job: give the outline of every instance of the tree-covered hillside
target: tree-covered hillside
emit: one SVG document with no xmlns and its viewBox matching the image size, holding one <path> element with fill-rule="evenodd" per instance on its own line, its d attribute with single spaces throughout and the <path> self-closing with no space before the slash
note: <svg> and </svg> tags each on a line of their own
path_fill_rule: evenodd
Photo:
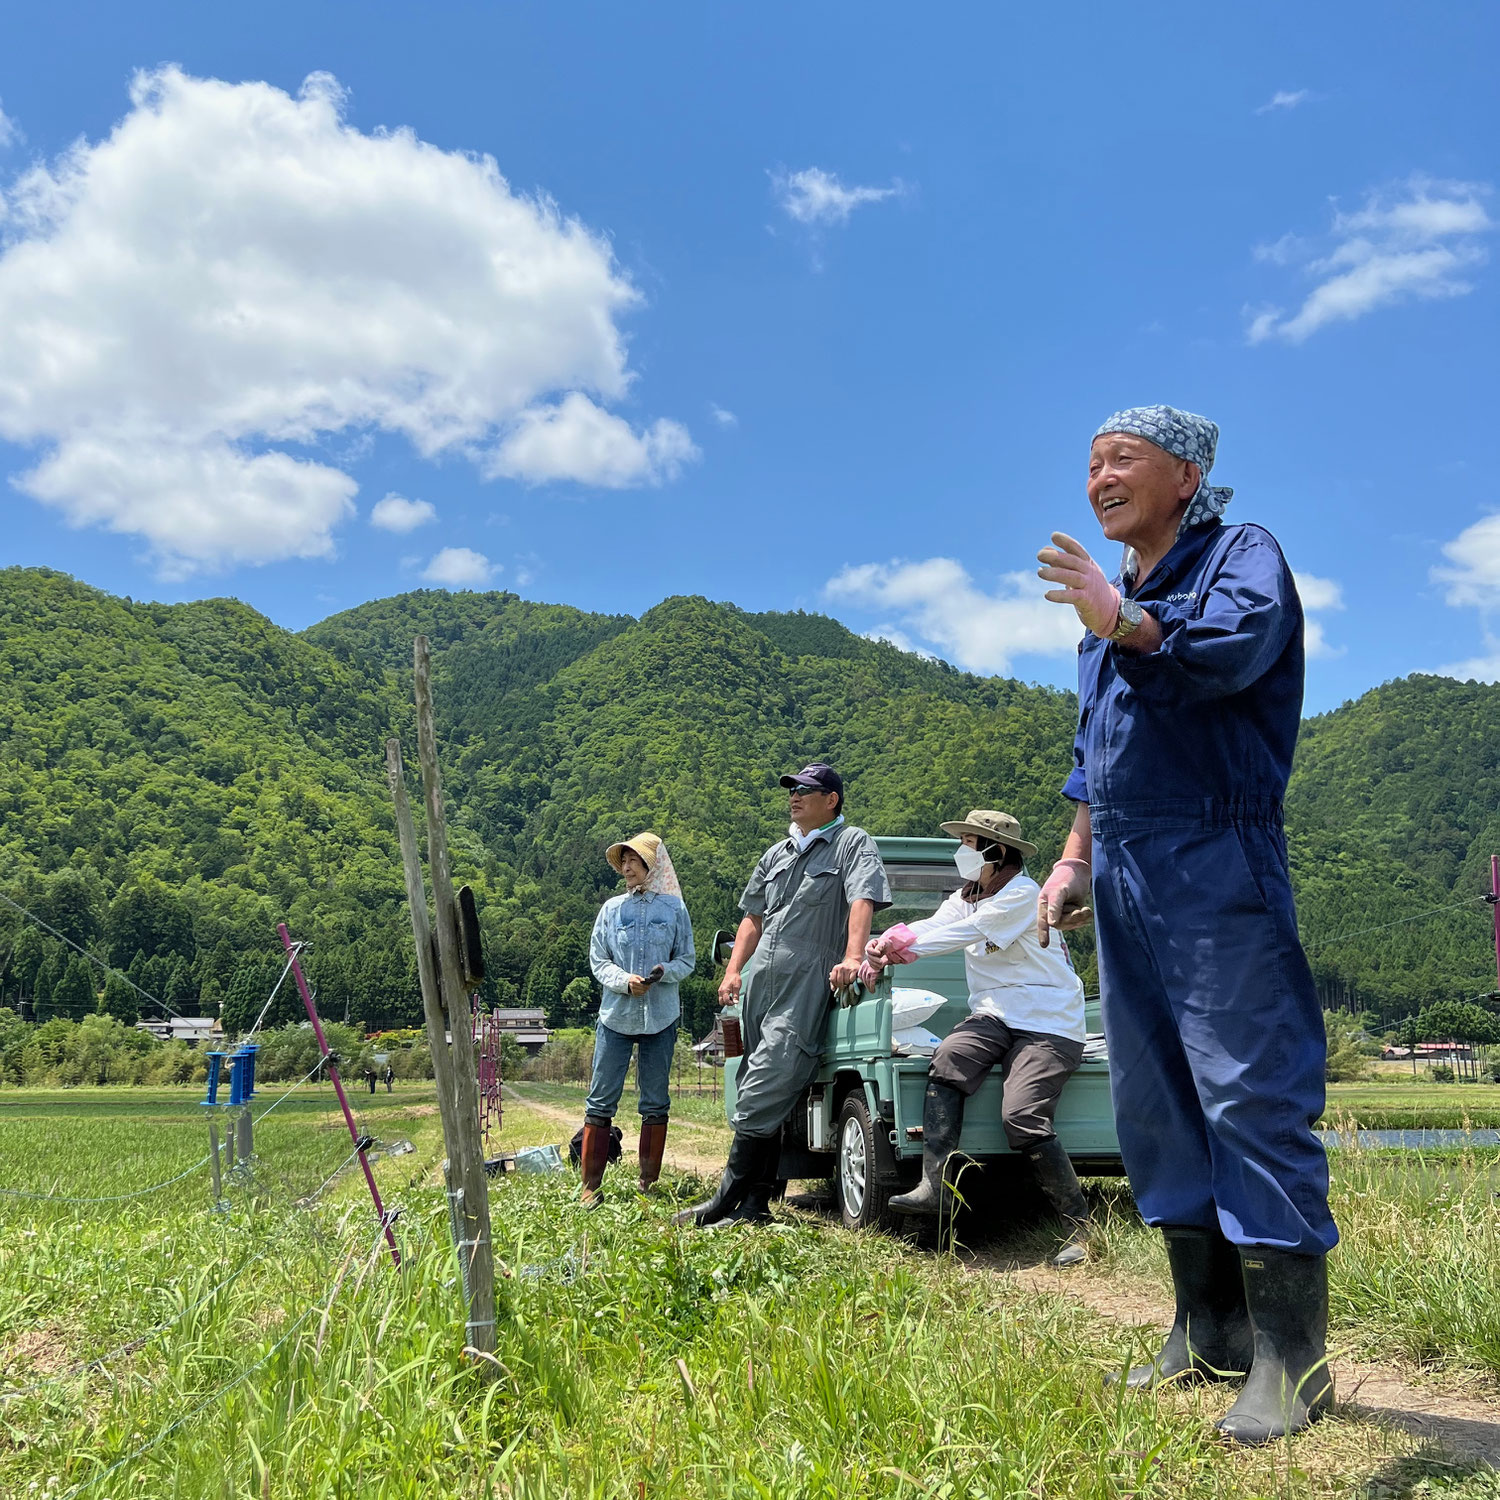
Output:
<svg viewBox="0 0 1500 1500">
<path fill-rule="evenodd" d="M 232 600 L 168 607 L 116 599 L 48 570 L 0 570 L 0 888 L 185 1012 L 221 1003 L 234 1024 L 251 1018 L 278 971 L 274 926 L 282 917 L 315 942 L 313 968 L 325 1010 L 382 1027 L 420 1016 L 382 765 L 383 739 L 395 731 L 411 746 L 410 650 L 415 633 L 431 637 L 456 871 L 480 892 L 495 1000 L 544 1004 L 555 1021 L 583 1021 L 591 1011 L 585 947 L 594 910 L 616 883 L 600 852 L 609 841 L 650 825 L 670 841 L 701 939 L 730 920 L 753 857 L 786 826 L 778 773 L 814 758 L 831 758 L 848 778 L 850 816 L 880 833 L 923 834 L 974 804 L 1008 807 L 1051 860 L 1072 812 L 1059 797 L 1076 706 L 1068 693 L 968 674 L 860 637 L 817 614 L 752 614 L 699 598 L 671 598 L 637 620 L 527 602 L 512 595 L 417 591 L 350 610 L 295 636 Z M 1490 849 L 1500 847 L 1499 689 L 1414 677 L 1308 722 L 1289 800 L 1289 829 L 1305 929 L 1327 1000 L 1394 1013 L 1491 987 L 1488 909 L 1474 902 L 1440 918 L 1408 921 L 1416 912 L 1478 896 Z M 99 1002 L 97 978 L 55 941 L 0 915 L 0 1003 L 36 1002 L 39 1014 L 80 1014 Z M 688 988 L 694 1027 L 712 1011 L 707 967 Z M 128 986 L 112 986 L 103 1001 L 118 1014 L 135 1004 Z"/>
</svg>

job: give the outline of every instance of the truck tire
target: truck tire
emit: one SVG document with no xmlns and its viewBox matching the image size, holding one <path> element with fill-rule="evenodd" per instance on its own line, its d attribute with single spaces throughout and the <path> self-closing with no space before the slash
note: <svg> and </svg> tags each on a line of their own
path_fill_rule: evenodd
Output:
<svg viewBox="0 0 1500 1500">
<path fill-rule="evenodd" d="M 839 1112 L 836 1136 L 835 1194 L 845 1228 L 856 1229 L 876 1227 L 885 1219 L 890 1190 L 876 1181 L 875 1129 L 862 1091 L 856 1090 L 847 1096 Z"/>
</svg>

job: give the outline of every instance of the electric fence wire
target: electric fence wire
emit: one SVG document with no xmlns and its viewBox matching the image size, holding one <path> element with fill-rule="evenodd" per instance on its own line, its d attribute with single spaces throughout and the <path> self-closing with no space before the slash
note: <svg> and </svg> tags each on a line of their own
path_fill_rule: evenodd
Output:
<svg viewBox="0 0 1500 1500">
<path fill-rule="evenodd" d="M 1340 932 L 1323 939 L 1304 945 L 1304 952 L 1311 953 L 1335 944 L 1406 925 L 1438 915 L 1463 909 L 1467 907 L 1486 902 L 1489 898 L 1483 894 L 1454 903 L 1425 910 L 1391 922 L 1348 932 Z"/>
<path fill-rule="evenodd" d="M 206 1304 L 235 1281 L 250 1267 L 266 1259 L 285 1244 L 284 1236 L 240 1262 L 226 1277 L 192 1303 L 185 1306 L 166 1320 L 123 1342 L 104 1353 L 76 1363 L 68 1369 L 38 1380 L 26 1386 L 10 1389 L 0 1389 L 0 1401 L 14 1400 L 66 1382 L 81 1374 L 102 1368 L 116 1359 L 137 1352 L 154 1339 Z"/>
<path fill-rule="evenodd" d="M 160 1431 L 152 1438 L 92 1477 L 81 1481 L 59 1496 L 56 1500 L 70 1500 L 101 1483 L 158 1446 L 175 1432 L 268 1365 L 274 1358 L 316 1314 L 326 1319 L 347 1278 L 346 1274 L 354 1259 L 351 1254 L 335 1277 L 333 1288 L 322 1304 L 306 1308 L 262 1357 Z M 372 1266 L 380 1250 L 385 1226 L 383 1224 L 363 1258 Z"/>
<path fill-rule="evenodd" d="M 123 980 L 132 990 L 158 1008 L 165 1014 L 182 1020 L 181 1013 L 164 1001 L 151 994 L 133 981 L 125 973 L 102 960 L 59 932 L 31 911 L 0 892 L 0 902 L 9 907 L 72 949 L 107 975 L 112 974 Z"/>
<path fill-rule="evenodd" d="M 47 1201 L 69 1205 L 86 1205 L 116 1203 L 151 1194 L 182 1180 L 205 1168 L 213 1157 L 211 1152 L 205 1154 L 200 1160 L 175 1176 L 150 1186 L 119 1194 L 98 1196 L 71 1196 L 45 1192 L 0 1187 L 0 1196 L 36 1201 Z M 258 1123 L 269 1115 L 313 1076 L 324 1065 L 321 1056 L 311 1070 L 294 1083 L 270 1105 L 254 1117 L 254 1123 Z"/>
<path fill-rule="evenodd" d="M 117 1359 L 136 1352 L 208 1303 L 254 1265 L 265 1260 L 284 1246 L 290 1236 L 282 1235 L 265 1248 L 245 1258 L 225 1278 L 167 1319 L 122 1342 L 106 1352 L 77 1362 L 65 1370 L 40 1379 L 25 1386 L 0 1390 L 0 1402 L 15 1400 L 64 1383 L 84 1373 L 102 1369 Z M 326 1190 L 357 1158 L 360 1152 L 356 1149 L 312 1192 L 294 1200 L 296 1208 L 306 1210 L 313 1208 Z M 388 1212 L 388 1221 L 394 1222 L 400 1211 Z M 326 1244 L 326 1238 L 314 1228 L 315 1237 Z"/>
</svg>

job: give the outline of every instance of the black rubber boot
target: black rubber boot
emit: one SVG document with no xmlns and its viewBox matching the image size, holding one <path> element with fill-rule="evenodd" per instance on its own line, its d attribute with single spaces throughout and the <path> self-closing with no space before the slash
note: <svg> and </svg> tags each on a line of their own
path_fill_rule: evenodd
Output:
<svg viewBox="0 0 1500 1500">
<path fill-rule="evenodd" d="M 736 1131 L 718 1189 L 708 1201 L 679 1212 L 673 1219 L 674 1225 L 708 1227 L 720 1221 L 741 1216 L 739 1212 L 751 1191 L 768 1178 L 780 1155 L 779 1137 L 751 1137 Z M 770 1216 L 768 1204 L 764 1214 Z"/>
<path fill-rule="evenodd" d="M 1254 1358 L 1247 1384 L 1217 1429 L 1239 1444 L 1262 1444 L 1299 1431 L 1325 1413 L 1333 1401 L 1333 1379 L 1326 1352 L 1328 1301 L 1326 1257 L 1295 1254 L 1255 1245 L 1240 1248 L 1246 1299 L 1254 1332 Z"/>
<path fill-rule="evenodd" d="M 1174 1324 L 1154 1362 L 1131 1369 L 1125 1379 L 1128 1388 L 1139 1389 L 1165 1381 L 1221 1381 L 1245 1377 L 1251 1366 L 1254 1345 L 1238 1251 L 1219 1230 L 1185 1226 L 1162 1227 L 1175 1291 L 1176 1309 Z"/>
<path fill-rule="evenodd" d="M 1025 1153 L 1030 1161 L 1039 1183 L 1047 1197 L 1068 1228 L 1068 1237 L 1050 1263 L 1056 1267 L 1067 1267 L 1082 1263 L 1086 1259 L 1089 1240 L 1093 1225 L 1088 1204 L 1067 1152 L 1054 1134 L 1047 1139 L 1028 1146 Z"/>
<path fill-rule="evenodd" d="M 717 1230 L 739 1223 L 766 1223 L 772 1220 L 771 1204 L 784 1194 L 785 1181 L 777 1178 L 781 1154 L 781 1134 L 776 1135 L 763 1142 L 766 1148 L 760 1163 L 759 1174 L 745 1192 L 739 1204 L 711 1222 L 701 1225 L 706 1230 Z"/>
<path fill-rule="evenodd" d="M 943 1176 L 948 1159 L 957 1148 L 961 1133 L 966 1098 L 957 1090 L 945 1084 L 928 1082 L 924 1099 L 922 1177 L 914 1190 L 891 1198 L 887 1206 L 895 1212 L 918 1215 L 937 1215 L 943 1210 Z"/>
</svg>

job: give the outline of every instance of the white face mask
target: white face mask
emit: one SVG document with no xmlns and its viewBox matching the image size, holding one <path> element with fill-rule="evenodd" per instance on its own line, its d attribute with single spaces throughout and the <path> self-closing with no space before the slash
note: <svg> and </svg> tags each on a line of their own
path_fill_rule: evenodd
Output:
<svg viewBox="0 0 1500 1500">
<path fill-rule="evenodd" d="M 979 878 L 987 862 L 984 855 L 977 850 L 961 845 L 954 853 L 954 861 L 960 874 L 965 881 L 973 881 Z"/>
</svg>

